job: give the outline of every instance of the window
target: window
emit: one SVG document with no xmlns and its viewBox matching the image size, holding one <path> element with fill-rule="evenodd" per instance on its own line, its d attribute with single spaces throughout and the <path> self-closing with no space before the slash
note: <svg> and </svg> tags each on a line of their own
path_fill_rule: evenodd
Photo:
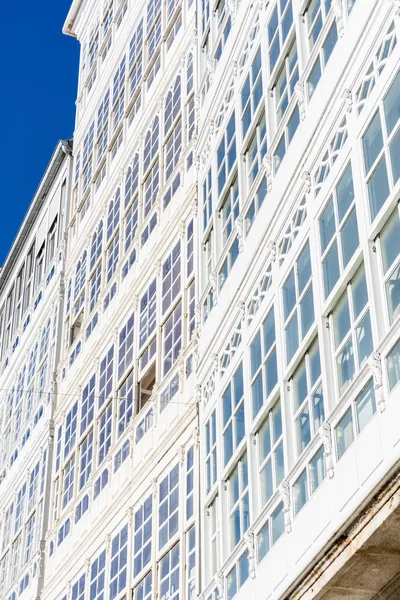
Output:
<svg viewBox="0 0 400 600">
<path fill-rule="evenodd" d="M 159 161 L 157 160 L 152 167 L 144 183 L 144 218 L 148 215 L 156 200 L 159 189 Z"/>
<path fill-rule="evenodd" d="M 226 183 L 236 161 L 236 138 L 235 117 L 235 113 L 233 113 L 229 121 L 217 151 L 218 187 L 218 195 L 220 195 L 225 186 Z"/>
<path fill-rule="evenodd" d="M 248 469 L 247 454 L 245 453 L 237 462 L 228 480 L 229 492 L 229 518 L 230 544 L 232 550 L 239 542 L 250 525 L 250 512 L 249 503 L 248 480 Z"/>
<path fill-rule="evenodd" d="M 124 248 L 125 252 L 128 250 L 134 239 L 136 235 L 138 227 L 138 199 L 136 198 L 131 206 L 128 211 L 125 218 L 125 241 Z"/>
<path fill-rule="evenodd" d="M 118 470 L 125 460 L 129 457 L 130 451 L 130 441 L 129 439 L 125 441 L 121 447 L 116 453 L 114 457 L 114 473 L 118 471 Z"/>
<path fill-rule="evenodd" d="M 66 465 L 64 471 L 64 485 L 62 507 L 64 509 L 73 497 L 74 490 L 75 470 L 75 457 L 74 455 Z"/>
<path fill-rule="evenodd" d="M 307 242 L 297 259 L 294 266 L 284 284 L 282 290 L 285 327 L 286 354 L 287 362 L 289 363 L 299 346 L 299 342 L 304 338 L 314 321 L 314 309 L 312 279 L 310 251 L 309 243 Z"/>
<path fill-rule="evenodd" d="M 126 56 L 124 56 L 121 61 L 114 75 L 113 82 L 113 93 L 112 102 L 113 106 L 112 113 L 112 132 L 115 132 L 124 115 L 124 102 L 125 82 L 126 60 Z"/>
<path fill-rule="evenodd" d="M 129 69 L 130 73 L 129 78 L 129 97 L 132 98 L 139 87 L 141 83 L 143 75 L 143 18 L 141 18 L 130 41 L 129 48 Z"/>
<path fill-rule="evenodd" d="M 164 136 L 166 136 L 170 130 L 173 123 L 180 113 L 181 105 L 181 78 L 179 74 L 176 79 L 173 87 L 168 93 L 166 97 L 164 111 Z"/>
<path fill-rule="evenodd" d="M 400 380 L 400 341 L 393 346 L 387 356 L 387 370 L 389 386 L 389 391 L 392 391 L 397 384 Z"/>
<path fill-rule="evenodd" d="M 222 219 L 221 225 L 222 229 L 222 243 L 225 243 L 234 229 L 235 221 L 239 214 L 239 196 L 237 178 L 230 187 L 228 192 L 221 207 L 220 212 Z"/>
<path fill-rule="evenodd" d="M 144 173 L 147 172 L 153 160 L 156 156 L 158 151 L 159 141 L 159 119 L 157 115 L 152 124 L 152 128 L 147 131 L 144 144 L 143 169 Z M 159 1 L 161 0 L 154 0 Z"/>
<path fill-rule="evenodd" d="M 106 255 L 106 282 L 109 283 L 116 270 L 119 258 L 119 231 L 113 238 L 107 250 Z"/>
<path fill-rule="evenodd" d="M 257 438 L 258 461 L 260 482 L 262 504 L 265 505 L 283 479 L 285 471 L 282 421 L 280 401 L 278 401 L 269 412 L 265 420 L 258 431 Z"/>
<path fill-rule="evenodd" d="M 298 72 L 298 57 L 296 44 L 294 43 L 291 47 L 289 52 L 285 59 L 283 66 L 278 76 L 275 88 L 275 99 L 276 125 L 278 126 L 284 115 L 291 99 L 294 94 L 294 89 L 299 77 Z"/>
<path fill-rule="evenodd" d="M 94 120 L 90 126 L 84 138 L 82 164 L 83 191 L 84 193 L 89 185 L 91 181 L 92 177 L 92 159 L 94 139 Z"/>
<path fill-rule="evenodd" d="M 153 280 L 140 300 L 140 320 L 139 343 L 139 347 L 142 348 L 144 344 L 155 329 L 156 323 L 156 280 Z"/>
<path fill-rule="evenodd" d="M 89 507 L 89 497 L 87 493 L 77 505 L 75 509 L 75 523 L 77 523 L 82 517 L 85 514 Z"/>
<path fill-rule="evenodd" d="M 95 560 L 92 561 L 90 569 L 90 600 L 104 600 L 105 575 L 106 557 L 106 552 L 104 549 Z"/>
<path fill-rule="evenodd" d="M 179 302 L 178 304 L 166 321 L 163 327 L 163 375 L 167 374 L 173 366 L 178 358 L 182 345 L 182 302 Z"/>
<path fill-rule="evenodd" d="M 132 371 L 127 377 L 119 390 L 118 397 L 118 413 L 117 436 L 119 438 L 127 427 L 132 417 L 133 411 L 134 389 L 134 376 Z"/>
<path fill-rule="evenodd" d="M 146 565 L 150 563 L 152 552 L 152 495 L 150 495 L 134 514 L 134 566 L 134 577 L 136 577 Z"/>
<path fill-rule="evenodd" d="M 92 471 L 93 455 L 93 429 L 86 437 L 83 441 L 80 448 L 80 463 L 79 486 L 80 491 L 86 484 Z"/>
<path fill-rule="evenodd" d="M 136 589 L 135 600 L 152 600 L 153 596 L 152 594 L 153 590 L 152 572 L 151 571 L 137 584 Z"/>
<path fill-rule="evenodd" d="M 110 573 L 109 594 L 110 600 L 113 600 L 119 593 L 125 589 L 127 580 L 127 553 L 128 539 L 128 527 L 126 524 L 117 535 L 112 539 L 111 548 L 111 562 Z"/>
<path fill-rule="evenodd" d="M 261 49 L 259 48 L 254 58 L 248 75 L 241 91 L 241 111 L 242 131 L 243 137 L 245 137 L 260 101 L 263 97 L 263 93 L 261 71 Z"/>
<path fill-rule="evenodd" d="M 105 409 L 101 415 L 99 419 L 99 425 L 98 442 L 99 446 L 98 455 L 98 465 L 100 465 L 103 461 L 107 455 L 111 445 L 112 427 L 112 400 Z"/>
<path fill-rule="evenodd" d="M 336 446 L 338 461 L 350 446 L 354 440 L 356 435 L 360 433 L 376 412 L 376 404 L 373 380 L 371 379 L 361 391 L 335 427 Z"/>
<path fill-rule="evenodd" d="M 227 600 L 231 600 L 236 594 L 249 577 L 249 556 L 247 550 L 239 559 L 238 561 L 230 571 L 227 576 Z"/>
<path fill-rule="evenodd" d="M 223 416 L 224 465 L 228 463 L 234 452 L 244 438 L 245 434 L 245 422 L 244 399 L 243 376 L 242 364 L 240 365 L 222 396 Z"/>
<path fill-rule="evenodd" d="M 256 416 L 276 385 L 278 380 L 277 371 L 276 344 L 275 332 L 274 311 L 271 310 L 264 321 L 262 327 L 256 336 L 250 347 L 251 369 L 251 379 L 253 418 Z"/>
<path fill-rule="evenodd" d="M 186 596 L 188 600 L 194 600 L 195 596 L 196 584 L 196 535 L 195 528 L 193 525 L 186 534 L 186 580 L 187 596 Z"/>
<path fill-rule="evenodd" d="M 321 247 L 325 297 L 329 295 L 338 280 L 341 273 L 346 267 L 359 245 L 357 218 L 354 199 L 354 194 L 351 164 L 349 163 L 338 183 L 319 219 L 320 239 Z"/>
<path fill-rule="evenodd" d="M 70 529 L 71 523 L 70 525 L 70 520 L 69 517 L 59 529 L 58 531 L 57 546 L 61 546 L 60 545 L 66 538 L 69 534 L 70 533 Z"/>
<path fill-rule="evenodd" d="M 108 143 L 108 131 L 110 100 L 110 92 L 109 88 L 106 92 L 97 112 L 97 166 L 99 165 L 107 149 Z"/>
<path fill-rule="evenodd" d="M 33 514 L 30 518 L 25 527 L 25 545 L 24 560 L 24 564 L 27 564 L 29 562 L 32 552 L 35 534 L 36 514 L 37 513 L 33 513 Z"/>
<path fill-rule="evenodd" d="M 120 211 L 120 203 L 121 193 L 119 187 L 114 198 L 110 202 L 108 210 L 107 219 L 107 241 L 109 241 L 111 237 L 119 223 Z"/>
<path fill-rule="evenodd" d="M 181 291 L 181 280 L 180 276 L 181 270 L 181 255 L 180 242 L 178 242 L 173 249 L 164 262 L 162 268 L 162 310 L 164 314 Z"/>
<path fill-rule="evenodd" d="M 310 100 L 321 77 L 321 73 L 325 68 L 338 39 L 337 28 L 336 24 L 334 21 L 324 40 L 321 45 L 317 58 L 312 68 L 307 80 L 306 85 L 308 100 Z"/>
<path fill-rule="evenodd" d="M 14 531 L 14 535 L 18 532 L 22 526 L 24 514 L 25 503 L 27 486 L 25 482 L 17 493 L 16 510 L 15 516 Z"/>
<path fill-rule="evenodd" d="M 147 59 L 149 62 L 157 50 L 161 42 L 161 31 L 162 27 L 161 22 L 161 0 L 149 0 L 147 6 L 147 20 L 146 25 L 147 43 Z"/>
<path fill-rule="evenodd" d="M 29 514 L 36 504 L 37 498 L 38 487 L 39 479 L 39 461 L 30 473 L 29 478 L 28 501 L 28 506 L 27 508 Z"/>
<path fill-rule="evenodd" d="M 312 493 L 317 489 L 324 479 L 326 475 L 326 471 L 323 445 L 320 448 L 293 484 L 292 489 L 294 516 L 298 513 L 308 500 Z"/>
<path fill-rule="evenodd" d="M 214 410 L 205 425 L 206 445 L 206 490 L 208 494 L 215 483 L 217 479 L 217 452 L 216 429 L 216 411 Z"/>
<path fill-rule="evenodd" d="M 266 556 L 273 544 L 275 544 L 283 534 L 285 530 L 284 517 L 283 503 L 280 503 L 257 535 L 257 549 L 258 563 Z"/>
<path fill-rule="evenodd" d="M 14 511 L 14 502 L 10 504 L 5 513 L 4 520 L 3 528 L 2 551 L 4 551 L 9 544 L 11 536 L 12 526 Z"/>
<path fill-rule="evenodd" d="M 129 318 L 127 322 L 121 330 L 119 336 L 118 370 L 118 378 L 121 378 L 125 371 L 131 366 L 133 359 L 133 351 L 134 329 L 134 313 Z"/>
<path fill-rule="evenodd" d="M 194 510 L 194 447 L 192 446 L 186 451 L 186 520 L 189 520 L 193 516 Z"/>
<path fill-rule="evenodd" d="M 75 446 L 76 440 L 77 416 L 78 402 L 75 403 L 68 413 L 67 413 L 65 426 L 64 449 L 64 459 L 67 457 Z"/>
<path fill-rule="evenodd" d="M 114 347 L 113 344 L 103 358 L 100 364 L 99 381 L 99 387 L 98 402 L 99 408 L 103 405 L 106 399 L 108 399 L 112 392 L 113 386 L 113 374 L 114 352 Z"/>
<path fill-rule="evenodd" d="M 84 600 L 85 592 L 85 573 L 80 576 L 80 578 L 72 585 L 71 596 L 71 600 Z"/>
<path fill-rule="evenodd" d="M 248 190 L 250 188 L 259 173 L 262 166 L 262 161 L 267 152 L 267 134 L 265 114 L 263 113 L 256 127 L 248 148 L 246 152 L 246 163 L 248 183 Z"/>
<path fill-rule="evenodd" d="M 293 407 L 295 423 L 296 439 L 296 448 L 298 456 L 305 449 L 325 419 L 323 392 L 322 387 L 320 358 L 318 342 L 314 342 L 308 351 L 294 374 L 291 384 L 293 392 Z"/>
<path fill-rule="evenodd" d="M 400 227 L 399 204 L 397 206 L 379 235 L 381 252 L 385 291 L 390 323 L 394 322 L 400 313 Z"/>
<path fill-rule="evenodd" d="M 86 430 L 88 426 L 92 423 L 94 415 L 95 384 L 95 375 L 93 375 L 84 389 L 82 395 L 81 417 L 80 434 L 83 434 Z"/>
<path fill-rule="evenodd" d="M 211 168 L 208 171 L 202 187 L 203 193 L 203 229 L 206 229 L 210 220 L 212 216 L 212 212 L 213 208 L 212 203 L 212 173 Z"/>
<path fill-rule="evenodd" d="M 181 119 L 179 119 L 173 129 L 165 144 L 164 152 L 165 174 L 165 181 L 167 181 L 178 163 L 180 156 L 182 148 L 182 123 Z"/>
<path fill-rule="evenodd" d="M 400 176 L 400 138 L 398 100 L 400 92 L 400 72 L 399 72 L 371 121 L 363 137 L 364 163 L 369 202 L 371 220 L 374 220 L 389 194 L 389 190 L 398 180 Z"/>
<path fill-rule="evenodd" d="M 102 266 L 101 262 L 96 268 L 90 279 L 89 284 L 89 312 L 91 313 L 94 309 L 98 301 L 100 295 L 101 289 Z"/>
<path fill-rule="evenodd" d="M 159 485 L 159 549 L 161 549 L 173 536 L 178 530 L 179 493 L 179 465 L 176 465 L 162 481 Z"/>
<path fill-rule="evenodd" d="M 270 73 L 272 72 L 279 59 L 282 49 L 291 29 L 293 22 L 293 17 L 291 0 L 278 0 L 272 13 L 267 26 L 268 38 L 268 49 Z"/>
<path fill-rule="evenodd" d="M 93 494 L 93 500 L 97 500 L 96 499 L 100 494 L 108 483 L 109 479 L 109 473 L 108 468 L 105 468 L 101 473 L 95 481 L 94 483 Z"/>
<path fill-rule="evenodd" d="M 343 393 L 355 375 L 363 365 L 372 352 L 373 346 L 370 317 L 368 306 L 368 297 L 364 267 L 362 266 L 348 285 L 346 290 L 342 295 L 333 311 L 332 317 L 333 331 L 332 341 L 334 350 L 339 392 L 339 396 Z"/>
</svg>

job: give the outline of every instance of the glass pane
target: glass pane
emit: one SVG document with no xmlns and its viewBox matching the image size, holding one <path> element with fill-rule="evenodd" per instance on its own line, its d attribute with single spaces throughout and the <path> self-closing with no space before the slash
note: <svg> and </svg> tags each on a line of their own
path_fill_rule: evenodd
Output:
<svg viewBox="0 0 400 600">
<path fill-rule="evenodd" d="M 268 552 L 270 548 L 269 527 L 269 521 L 267 521 L 257 536 L 258 559 L 258 563 L 265 557 Z"/>
<path fill-rule="evenodd" d="M 366 172 L 368 173 L 379 154 L 383 146 L 383 142 L 379 112 L 377 111 L 364 135 L 363 140 L 364 159 Z"/>
<path fill-rule="evenodd" d="M 391 392 L 400 380 L 400 340 L 391 350 L 387 357 L 387 368 L 389 385 L 389 389 Z"/>
<path fill-rule="evenodd" d="M 223 401 L 223 425 L 225 426 L 227 423 L 232 413 L 231 398 L 231 388 L 230 383 L 224 394 L 222 399 Z"/>
<path fill-rule="evenodd" d="M 301 302 L 301 334 L 303 339 L 314 321 L 314 314 L 313 293 L 313 289 L 311 285 L 309 289 L 306 293 Z"/>
<path fill-rule="evenodd" d="M 294 375 L 293 382 L 294 406 L 294 412 L 298 409 L 306 398 L 308 393 L 306 371 L 305 362 L 303 361 L 301 365 Z"/>
<path fill-rule="evenodd" d="M 347 291 L 341 297 L 337 305 L 334 310 L 333 314 L 334 332 L 335 344 L 335 348 L 337 348 L 346 336 L 350 329 L 350 314 L 349 309 Z"/>
<path fill-rule="evenodd" d="M 400 177 L 400 129 L 399 129 L 390 144 L 390 153 L 392 169 L 393 177 L 393 183 L 396 184 Z"/>
<path fill-rule="evenodd" d="M 242 586 L 248 578 L 249 576 L 249 561 L 248 552 L 246 552 L 240 557 L 239 562 L 239 585 Z"/>
<path fill-rule="evenodd" d="M 386 273 L 400 252 L 400 219 L 398 209 L 398 207 L 392 214 L 382 231 L 380 236 L 382 257 L 384 272 Z"/>
<path fill-rule="evenodd" d="M 310 462 L 309 465 L 310 490 L 311 494 L 317 489 L 324 479 L 326 475 L 326 469 L 324 455 L 324 449 L 322 445 L 321 447 Z"/>
<path fill-rule="evenodd" d="M 233 453 L 233 439 L 232 424 L 230 424 L 225 432 L 223 437 L 224 439 L 224 464 L 226 465 L 231 457 Z"/>
<path fill-rule="evenodd" d="M 288 135 L 288 139 L 289 143 L 290 143 L 296 131 L 300 121 L 300 117 L 299 108 L 300 107 L 296 106 L 288 122 L 287 129 Z"/>
<path fill-rule="evenodd" d="M 320 79 L 321 75 L 321 70 L 320 59 L 318 58 L 315 63 L 311 71 L 307 81 L 307 87 L 308 97 L 310 100 L 312 96 Z"/>
<path fill-rule="evenodd" d="M 321 426 L 325 419 L 324 410 L 324 405 L 322 389 L 322 385 L 319 385 L 315 392 L 312 395 L 312 401 L 313 423 L 313 429 L 314 435 Z"/>
<path fill-rule="evenodd" d="M 286 320 L 293 309 L 295 305 L 296 301 L 295 278 L 293 269 L 290 274 L 283 287 L 284 319 Z"/>
<path fill-rule="evenodd" d="M 265 366 L 266 380 L 266 392 L 267 398 L 274 388 L 277 383 L 278 379 L 277 372 L 277 364 L 276 351 L 275 348 L 270 355 L 267 361 Z"/>
<path fill-rule="evenodd" d="M 251 372 L 252 378 L 256 372 L 261 364 L 262 359 L 261 348 L 261 337 L 259 332 L 251 345 L 250 349 L 251 359 Z"/>
<path fill-rule="evenodd" d="M 298 513 L 308 500 L 307 474 L 305 469 L 298 478 L 293 485 L 293 492 L 294 512 L 295 516 Z"/>
<path fill-rule="evenodd" d="M 319 221 L 320 223 L 321 250 L 323 254 L 324 253 L 330 241 L 335 233 L 336 229 L 334 213 L 334 208 L 332 198 L 327 205 L 321 216 Z"/>
<path fill-rule="evenodd" d="M 305 449 L 311 440 L 310 419 L 308 404 L 306 404 L 303 409 L 296 421 L 297 427 L 297 450 L 299 454 Z"/>
<path fill-rule="evenodd" d="M 390 321 L 392 323 L 397 317 L 400 313 L 400 265 L 398 265 L 393 272 L 388 280 L 386 284 L 386 291 Z"/>
<path fill-rule="evenodd" d="M 310 386 L 313 387 L 319 377 L 320 377 L 321 373 L 320 357 L 319 350 L 318 342 L 315 342 L 311 348 L 309 353 L 310 369 Z"/>
<path fill-rule="evenodd" d="M 263 388 L 262 373 L 261 371 L 252 385 L 252 393 L 253 415 L 253 419 L 257 415 L 263 404 Z"/>
<path fill-rule="evenodd" d="M 336 23 L 334 23 L 331 28 L 327 36 L 323 45 L 324 60 L 326 64 L 329 59 L 338 39 L 337 32 Z"/>
<path fill-rule="evenodd" d="M 338 250 L 336 240 L 323 262 L 324 285 L 325 293 L 325 298 L 329 295 L 337 281 L 339 277 L 340 272 L 339 271 Z"/>
<path fill-rule="evenodd" d="M 305 288 L 311 276 L 311 272 L 310 249 L 308 242 L 300 254 L 297 261 L 297 272 L 298 282 L 299 294 L 301 294 Z"/>
<path fill-rule="evenodd" d="M 227 577 L 227 599 L 230 600 L 234 597 L 237 592 L 236 570 L 236 565 L 229 573 Z"/>
<path fill-rule="evenodd" d="M 287 362 L 289 362 L 298 348 L 299 342 L 298 330 L 297 311 L 295 313 L 289 322 L 286 328 L 286 346 Z"/>
<path fill-rule="evenodd" d="M 384 108 L 387 128 L 388 136 L 392 132 L 400 116 L 400 72 L 399 72 L 384 99 Z"/>
<path fill-rule="evenodd" d="M 274 313 L 272 310 L 268 315 L 264 322 L 263 326 L 264 338 L 264 356 L 275 342 L 275 336 Z"/>
<path fill-rule="evenodd" d="M 274 406 L 272 410 L 273 435 L 273 444 L 275 444 L 282 435 L 282 425 L 281 408 L 279 400 Z"/>
<path fill-rule="evenodd" d="M 336 427 L 336 437 L 337 451 L 338 459 L 340 459 L 351 444 L 354 439 L 353 423 L 352 418 L 351 408 L 349 408 Z"/>
<path fill-rule="evenodd" d="M 347 387 L 351 381 L 354 376 L 355 371 L 354 358 L 354 351 L 352 342 L 351 337 L 336 359 L 339 385 L 339 394 L 341 395 Z"/>
<path fill-rule="evenodd" d="M 265 423 L 261 427 L 259 435 L 259 460 L 261 464 L 266 457 L 267 457 L 271 450 L 271 434 L 269 420 L 268 418 Z"/>
<path fill-rule="evenodd" d="M 353 305 L 354 319 L 357 319 L 361 312 L 368 302 L 368 296 L 366 283 L 366 279 L 364 267 L 361 267 L 356 274 L 352 282 L 352 295 Z"/>
<path fill-rule="evenodd" d="M 371 219 L 372 221 L 376 216 L 389 194 L 388 176 L 387 175 L 386 162 L 383 156 L 368 182 L 368 190 Z"/>
<path fill-rule="evenodd" d="M 272 495 L 274 490 L 273 486 L 273 482 L 272 465 L 270 459 L 261 471 L 260 475 L 261 481 L 261 493 L 263 505 L 267 502 Z"/>
<path fill-rule="evenodd" d="M 355 404 L 357 419 L 358 432 L 361 432 L 366 425 L 370 420 L 376 411 L 375 393 L 374 392 L 373 380 L 371 379 L 369 383 L 364 388 L 358 396 L 355 402 Z"/>
<path fill-rule="evenodd" d="M 276 485 L 280 484 L 284 477 L 285 472 L 284 465 L 284 459 L 283 444 L 281 441 L 281 443 L 277 448 L 275 452 L 275 473 Z"/>
<path fill-rule="evenodd" d="M 245 433 L 245 421 L 244 404 L 244 400 L 241 404 L 241 405 L 236 414 L 235 423 L 236 421 L 236 433 L 235 446 L 236 448 L 244 437 Z"/>
<path fill-rule="evenodd" d="M 350 206 L 354 199 L 354 192 L 352 174 L 351 164 L 350 162 L 337 185 L 336 190 L 339 220 L 341 222 L 343 218 Z"/>
<path fill-rule="evenodd" d="M 342 260 L 343 258 L 343 268 L 345 268 L 353 255 L 359 244 L 357 221 L 356 212 L 354 207 L 341 230 Z"/>
<path fill-rule="evenodd" d="M 373 350 L 373 346 L 371 329 L 370 316 L 368 311 L 366 315 L 356 329 L 356 335 L 358 354 L 359 367 L 360 369 L 367 359 L 371 354 Z"/>
<path fill-rule="evenodd" d="M 283 505 L 282 502 L 272 514 L 271 518 L 272 532 L 272 543 L 274 544 L 281 536 L 285 532 L 284 515 Z"/>
</svg>

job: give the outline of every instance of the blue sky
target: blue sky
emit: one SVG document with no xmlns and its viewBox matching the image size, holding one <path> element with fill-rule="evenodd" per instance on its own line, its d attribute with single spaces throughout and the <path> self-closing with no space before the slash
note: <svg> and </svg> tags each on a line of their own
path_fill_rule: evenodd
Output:
<svg viewBox="0 0 400 600">
<path fill-rule="evenodd" d="M 2 217 L 0 221 L 0 265 L 3 263 L 51 156 L 58 139 L 73 137 L 74 117 L 78 70 L 79 44 L 74 38 L 64 36 L 61 30 L 72 0 L 43 0 L 36 2 L 25 0 L 18 2 L 13 0 L 2 5 L 2 18 L 3 26 L 0 44 L 2 92 L 0 96 L 1 142 L 0 148 L 1 198 Z"/>
</svg>

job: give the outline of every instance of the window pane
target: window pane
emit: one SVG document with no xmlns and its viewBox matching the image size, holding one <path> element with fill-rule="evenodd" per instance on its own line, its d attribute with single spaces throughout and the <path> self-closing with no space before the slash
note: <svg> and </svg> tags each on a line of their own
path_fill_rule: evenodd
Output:
<svg viewBox="0 0 400 600">
<path fill-rule="evenodd" d="M 371 218 L 373 220 L 383 205 L 389 193 L 388 177 L 387 175 L 386 162 L 383 156 L 368 182 L 368 191 L 370 208 Z"/>
<path fill-rule="evenodd" d="M 387 368 L 389 384 L 389 390 L 391 391 L 397 384 L 400 380 L 400 340 L 391 350 L 387 357 Z"/>
<path fill-rule="evenodd" d="M 301 413 L 297 419 L 297 449 L 299 454 L 306 448 L 309 443 L 311 439 L 310 421 L 309 410 L 308 404 L 307 403 Z"/>
<path fill-rule="evenodd" d="M 339 221 L 341 222 L 343 218 L 354 199 L 354 192 L 352 174 L 351 164 L 349 163 L 338 184 L 336 188 L 336 192 L 338 208 Z"/>
<path fill-rule="evenodd" d="M 354 351 L 352 342 L 351 337 L 342 350 L 339 354 L 337 358 L 337 365 L 339 384 L 339 394 L 341 395 L 346 388 L 349 384 L 353 377 L 355 372 L 354 357 Z"/>
<path fill-rule="evenodd" d="M 345 292 L 340 299 L 337 306 L 334 311 L 333 315 L 334 327 L 335 347 L 337 348 L 346 336 L 350 329 L 350 314 L 349 309 L 347 292 Z"/>
<path fill-rule="evenodd" d="M 272 529 L 272 539 L 273 545 L 281 537 L 285 530 L 284 519 L 284 515 L 283 504 L 280 504 L 277 508 L 273 513 L 271 517 Z"/>
<path fill-rule="evenodd" d="M 257 536 L 258 556 L 258 563 L 262 560 L 268 552 L 270 548 L 269 527 L 269 521 L 267 521 Z"/>
<path fill-rule="evenodd" d="M 339 277 L 339 269 L 338 252 L 336 240 L 331 249 L 325 259 L 323 263 L 324 284 L 325 294 L 326 298 L 332 290 L 337 281 Z"/>
<path fill-rule="evenodd" d="M 305 288 L 311 276 L 311 272 L 310 249 L 308 242 L 300 254 L 297 261 L 297 272 L 298 282 L 299 294 L 301 294 Z"/>
<path fill-rule="evenodd" d="M 263 404 L 263 388 L 262 373 L 260 373 L 252 385 L 252 393 L 253 415 L 253 419 L 257 415 Z"/>
<path fill-rule="evenodd" d="M 322 253 L 325 251 L 336 230 L 335 223 L 333 201 L 331 199 L 322 214 L 320 218 L 320 227 L 321 245 L 321 249 Z"/>
<path fill-rule="evenodd" d="M 380 237 L 384 272 L 386 273 L 400 252 L 400 219 L 398 209 L 397 207 L 396 209 L 383 229 Z"/>
<path fill-rule="evenodd" d="M 392 169 L 393 177 L 393 182 L 395 185 L 400 177 L 400 129 L 399 129 L 393 139 L 390 145 L 390 153 Z"/>
<path fill-rule="evenodd" d="M 387 94 L 384 100 L 384 108 L 386 120 L 388 135 L 392 132 L 400 116 L 400 71 L 396 77 Z"/>
<path fill-rule="evenodd" d="M 324 455 L 324 448 L 322 445 L 321 447 L 310 462 L 309 468 L 310 482 L 310 489 L 311 495 L 317 489 L 324 479 L 326 475 L 326 471 Z"/>
<path fill-rule="evenodd" d="M 390 320 L 391 324 L 395 320 L 400 313 L 400 265 L 398 265 L 393 272 L 386 284 L 386 291 L 388 303 L 388 307 Z"/>
<path fill-rule="evenodd" d="M 357 319 L 361 312 L 368 302 L 368 296 L 366 282 L 365 271 L 363 267 L 359 269 L 353 280 L 352 285 L 352 293 L 353 303 L 354 319 Z"/>
<path fill-rule="evenodd" d="M 283 288 L 284 315 L 285 321 L 295 306 L 296 301 L 295 280 L 293 269 L 291 273 L 286 281 Z"/>
<path fill-rule="evenodd" d="M 368 312 L 356 329 L 356 336 L 358 353 L 359 365 L 359 369 L 364 364 L 366 360 L 371 354 L 373 350 L 372 336 L 371 329 L 370 316 Z"/>
<path fill-rule="evenodd" d="M 383 142 L 380 119 L 379 112 L 377 111 L 368 128 L 363 138 L 364 159 L 366 172 L 368 173 L 379 154 L 383 146 Z"/>
<path fill-rule="evenodd" d="M 301 334 L 303 338 L 310 328 L 314 320 L 313 289 L 311 285 L 309 289 L 303 298 L 301 302 Z"/>
<path fill-rule="evenodd" d="M 293 383 L 294 391 L 294 410 L 296 411 L 301 405 L 307 396 L 308 391 L 307 386 L 307 381 L 305 364 L 304 360 L 301 366 L 295 374 Z"/>
<path fill-rule="evenodd" d="M 308 500 L 307 475 L 306 471 L 305 469 L 298 478 L 293 485 L 293 492 L 294 512 L 295 516 L 298 513 Z"/>
<path fill-rule="evenodd" d="M 353 255 L 359 244 L 357 221 L 356 212 L 354 207 L 342 228 L 341 234 L 342 252 L 343 264 L 343 268 L 345 268 Z"/>
<path fill-rule="evenodd" d="M 324 60 L 326 64 L 329 59 L 333 49 L 334 48 L 338 38 L 336 24 L 334 23 L 331 28 L 327 36 L 323 45 Z"/>
<path fill-rule="evenodd" d="M 352 417 L 351 408 L 349 408 L 336 427 L 336 435 L 337 451 L 338 459 L 340 459 L 351 444 L 354 439 L 353 424 Z"/>
<path fill-rule="evenodd" d="M 298 330 L 297 311 L 290 321 L 286 328 L 286 346 L 287 362 L 289 362 L 293 356 L 297 349 L 299 344 L 298 334 Z"/>
<path fill-rule="evenodd" d="M 324 406 L 322 388 L 321 384 L 317 389 L 312 395 L 312 401 L 313 423 L 314 433 L 320 428 L 325 419 L 324 410 Z"/>
<path fill-rule="evenodd" d="M 360 433 L 375 413 L 376 411 L 375 393 L 374 392 L 373 380 L 371 379 L 369 383 L 365 387 L 358 396 L 356 400 L 355 405 L 357 417 L 357 422 L 358 430 Z"/>
</svg>

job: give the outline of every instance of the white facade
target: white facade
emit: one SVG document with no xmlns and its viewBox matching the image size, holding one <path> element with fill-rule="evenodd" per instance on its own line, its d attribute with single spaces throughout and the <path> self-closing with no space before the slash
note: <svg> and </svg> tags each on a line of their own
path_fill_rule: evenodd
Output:
<svg viewBox="0 0 400 600">
<path fill-rule="evenodd" d="M 1 388 L 0 421 L 0 526 L 1 531 L 0 560 L 0 598 L 38 598 L 43 584 L 45 536 L 48 524 L 49 498 L 48 492 L 50 480 L 53 430 L 52 422 L 57 390 L 55 374 L 60 352 L 60 319 L 62 315 L 63 281 L 62 275 L 65 261 L 65 245 L 64 234 L 67 222 L 72 148 L 70 142 L 62 141 L 57 146 L 1 272 L 0 284 Z"/>
<path fill-rule="evenodd" d="M 60 324 L 52 430 L 51 467 L 44 495 L 48 508 L 42 600 L 178 600 L 336 598 L 321 563 L 399 467 L 400 311 L 400 20 L 397 3 L 386 0 L 283 0 L 251 2 L 244 0 L 73 0 L 63 31 L 78 38 L 81 52 L 66 260 L 63 269 L 65 295 Z M 385 581 L 380 581 L 367 597 L 379 592 Z"/>
</svg>

